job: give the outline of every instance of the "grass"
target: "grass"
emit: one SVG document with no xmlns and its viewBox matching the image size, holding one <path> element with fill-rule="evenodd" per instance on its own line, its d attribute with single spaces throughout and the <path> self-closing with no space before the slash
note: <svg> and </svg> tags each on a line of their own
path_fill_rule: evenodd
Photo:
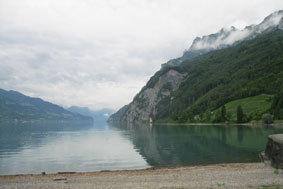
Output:
<svg viewBox="0 0 283 189">
<path fill-rule="evenodd" d="M 217 187 L 220 188 L 225 187 L 226 189 L 225 184 L 225 183 L 220 184 L 222 183 L 217 183 Z"/>
<path fill-rule="evenodd" d="M 259 116 L 257 117 L 261 119 L 261 115 L 265 112 L 271 107 L 274 96 L 272 95 L 261 94 L 261 95 L 246 98 L 232 101 L 226 104 L 225 105 L 227 114 L 229 112 L 231 115 L 231 119 L 232 121 L 236 121 L 237 117 L 237 107 L 241 104 L 244 114 L 248 116 L 253 115 L 253 117 Z M 221 111 L 221 106 L 220 108 L 214 112 Z"/>
<path fill-rule="evenodd" d="M 282 189 L 283 187 L 282 185 L 276 184 L 272 184 L 268 185 L 261 185 L 261 188 L 266 189 Z"/>
<path fill-rule="evenodd" d="M 274 120 L 274 123 L 283 123 L 283 120 Z"/>
</svg>

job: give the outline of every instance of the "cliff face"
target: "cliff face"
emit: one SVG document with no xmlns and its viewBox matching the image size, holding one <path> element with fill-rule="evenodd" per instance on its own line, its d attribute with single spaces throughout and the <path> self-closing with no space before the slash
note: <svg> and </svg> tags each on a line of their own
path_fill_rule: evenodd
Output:
<svg viewBox="0 0 283 189">
<path fill-rule="evenodd" d="M 283 18 L 281 18 L 279 25 L 279 29 L 283 30 Z"/>
<path fill-rule="evenodd" d="M 123 108 L 124 113 L 117 119 L 114 114 L 115 121 L 119 121 L 127 125 L 131 125 L 141 123 L 149 123 L 150 118 L 154 119 L 156 114 L 158 113 L 156 109 L 157 104 L 163 99 L 167 97 L 178 88 L 183 79 L 186 77 L 186 74 L 179 73 L 178 71 L 171 69 L 158 78 L 157 82 L 151 87 L 145 87 L 134 99 L 127 107 L 126 112 Z M 119 111 L 115 114 L 119 116 Z"/>
</svg>

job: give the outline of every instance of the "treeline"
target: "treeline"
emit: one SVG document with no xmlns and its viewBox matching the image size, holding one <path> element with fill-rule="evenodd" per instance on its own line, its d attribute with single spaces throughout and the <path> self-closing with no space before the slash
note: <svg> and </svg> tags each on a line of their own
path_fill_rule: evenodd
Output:
<svg viewBox="0 0 283 189">
<path fill-rule="evenodd" d="M 277 90 L 283 89 L 283 31 L 278 30 L 273 31 L 262 35 L 254 39 L 243 42 L 233 47 L 212 52 L 189 61 L 183 62 L 180 67 L 176 68 L 179 71 L 186 72 L 188 76 L 180 86 L 178 90 L 174 92 L 172 96 L 164 99 L 157 105 L 157 114 L 154 120 L 164 120 L 176 122 L 224 122 L 229 119 L 229 113 L 225 114 L 225 104 L 234 100 L 262 94 L 270 94 L 275 95 L 274 100 L 271 107 L 267 113 L 274 115 L 274 119 L 283 119 L 283 93 Z M 241 122 L 247 122 L 253 119 L 257 119 L 262 117 L 262 115 L 256 115 L 249 117 L 243 113 L 242 119 L 238 120 Z M 211 112 L 223 106 L 223 110 L 217 115 L 212 116 Z M 154 76 L 151 80 L 150 87 L 157 78 Z M 161 71 L 158 75 L 162 74 Z"/>
<path fill-rule="evenodd" d="M 281 90 L 275 97 L 273 103 L 271 107 L 270 113 L 274 116 L 274 119 L 281 120 L 283 120 L 283 91 Z M 282 63 L 283 65 L 283 62 Z"/>
</svg>

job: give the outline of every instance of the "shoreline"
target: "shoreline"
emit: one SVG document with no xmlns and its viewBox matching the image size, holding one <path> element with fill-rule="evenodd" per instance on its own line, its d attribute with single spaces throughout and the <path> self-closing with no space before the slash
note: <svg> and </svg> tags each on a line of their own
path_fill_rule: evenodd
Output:
<svg viewBox="0 0 283 189">
<path fill-rule="evenodd" d="M 153 123 L 153 125 L 164 125 L 173 126 L 177 125 L 190 126 L 209 126 L 207 125 L 215 126 L 213 125 L 218 126 L 238 126 L 236 125 L 245 126 L 266 126 L 281 127 L 283 126 L 283 122 L 279 122 L 279 123 L 266 124 L 262 123 Z"/>
<path fill-rule="evenodd" d="M 125 169 L 109 170 L 107 169 L 95 171 L 66 171 L 62 172 L 60 171 L 56 173 L 56 172 L 51 173 L 53 172 L 48 173 L 44 172 L 40 173 L 26 173 L 20 174 L 22 173 L 16 174 L 0 175 L 0 180 L 1 182 L 1 178 L 8 177 L 39 177 L 65 175 L 70 175 L 68 176 L 77 175 L 97 175 L 105 173 L 114 173 L 112 174 L 119 173 L 129 173 L 133 172 L 134 173 L 143 172 L 147 172 L 163 170 L 170 170 L 187 169 L 194 168 L 194 169 L 198 168 L 202 168 L 214 166 L 217 167 L 217 166 L 221 167 L 243 165 L 263 164 L 267 167 L 268 167 L 272 168 L 269 161 L 262 162 L 260 161 L 253 161 L 255 162 L 235 163 L 222 163 L 212 164 L 196 165 L 182 166 L 162 167 L 152 167 L 136 169 Z"/>
<path fill-rule="evenodd" d="M 222 188 L 257 188 L 265 186 L 278 186 L 283 188 L 283 170 L 274 171 L 275 169 L 264 163 L 228 163 L 226 164 L 220 164 L 201 166 L 195 166 L 168 168 L 152 168 L 132 170 L 121 170 L 111 171 L 107 170 L 94 172 L 67 172 L 51 174 L 32 174 L 10 175 L 4 175 L 0 176 L 0 188 Z"/>
</svg>

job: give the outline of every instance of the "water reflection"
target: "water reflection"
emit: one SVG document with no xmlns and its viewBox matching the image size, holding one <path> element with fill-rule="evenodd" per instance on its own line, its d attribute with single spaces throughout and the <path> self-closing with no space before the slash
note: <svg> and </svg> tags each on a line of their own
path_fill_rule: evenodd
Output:
<svg viewBox="0 0 283 189">
<path fill-rule="evenodd" d="M 27 124 L 25 125 L 1 125 L 0 130 L 0 174 L 12 174 L 35 173 L 40 173 L 44 171 L 48 173 L 52 173 L 62 171 L 76 171 L 80 172 L 85 171 L 111 170 L 124 169 L 137 169 L 149 167 L 145 160 L 137 153 L 129 139 L 123 136 L 125 131 L 123 131 L 106 127 L 98 129 L 91 125 L 53 125 L 47 124 L 39 125 Z"/>
<path fill-rule="evenodd" d="M 236 126 L 188 126 L 176 125 L 172 126 L 162 125 L 154 125 L 150 127 L 146 125 L 132 126 L 131 129 L 121 126 L 109 127 L 104 124 L 96 125 L 81 125 L 57 124 L 22 124 L 18 125 L 8 124 L 0 124 L 0 175 L 9 174 L 40 173 L 44 171 L 50 173 L 65 171 L 91 171 L 106 170 L 129 169 L 136 169 L 152 167 L 163 167 L 193 165 L 232 162 L 251 162 L 258 161 L 258 153 L 264 150 L 268 135 L 275 133 L 283 133 L 283 127 L 258 127 Z"/>
<path fill-rule="evenodd" d="M 32 146 L 36 147 L 41 145 L 43 139 L 47 137 L 52 137 L 56 132 L 60 132 L 79 131 L 88 129 L 93 128 L 93 125 L 86 125 L 59 123 L 23 123 L 19 124 L 15 123 L 0 123 L 0 151 L 7 151 L 11 150 L 13 151 L 17 151 L 26 146 Z"/>
<path fill-rule="evenodd" d="M 267 140 L 268 135 L 276 133 L 283 133 L 283 127 L 267 127 L 255 126 L 251 127 L 245 126 L 217 126 L 213 125 L 205 126 L 181 126 L 154 125 L 152 128 L 147 126 L 136 126 L 135 128 L 128 131 L 130 137 L 135 147 L 151 166 L 157 167 L 172 166 L 197 165 L 236 162 L 252 162 L 259 161 L 258 156 L 259 153 L 264 150 Z"/>
</svg>

